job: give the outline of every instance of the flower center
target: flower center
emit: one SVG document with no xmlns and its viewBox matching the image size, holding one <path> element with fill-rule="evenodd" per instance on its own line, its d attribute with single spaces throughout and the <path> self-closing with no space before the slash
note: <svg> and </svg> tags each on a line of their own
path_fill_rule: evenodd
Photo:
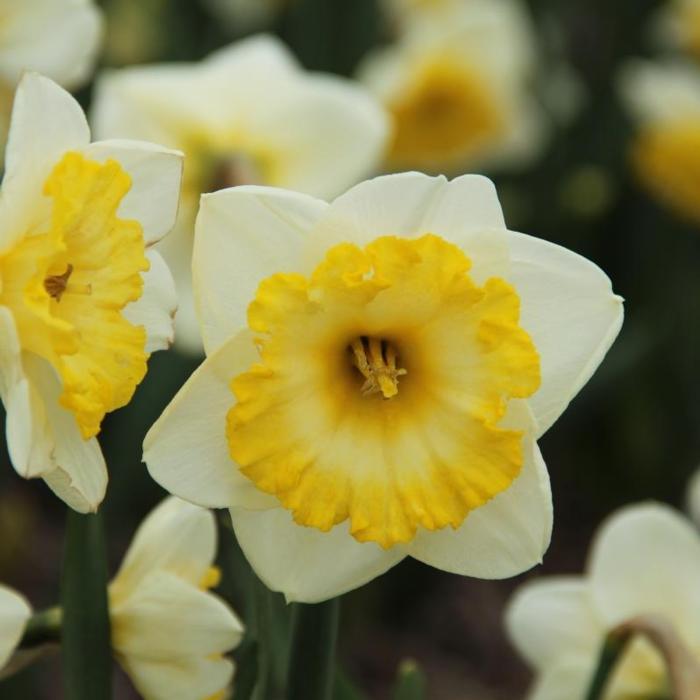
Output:
<svg viewBox="0 0 700 700">
<path fill-rule="evenodd" d="M 247 314 L 260 354 L 260 361 L 231 381 L 236 401 L 227 416 L 227 436 L 231 458 L 260 490 L 275 495 L 297 523 L 325 531 L 349 519 L 351 533 L 358 541 L 374 541 L 385 547 L 412 540 L 419 527 L 430 530 L 459 526 L 467 515 L 509 486 L 523 465 L 522 432 L 501 425 L 512 399 L 529 397 L 539 386 L 539 358 L 530 338 L 518 324 L 519 300 L 514 288 L 498 277 L 478 286 L 469 275 L 470 260 L 457 247 L 430 233 L 412 241 L 386 235 L 363 248 L 349 244 L 336 245 L 308 278 L 298 274 L 276 274 L 262 282 Z"/>
<path fill-rule="evenodd" d="M 129 176 L 115 160 L 99 163 L 87 159 L 79 153 L 68 152 L 54 168 L 44 186 L 44 193 L 51 201 L 50 222 L 45 230 L 25 233 L 14 246 L 0 255 L 0 304 L 12 310 L 23 350 L 38 355 L 51 363 L 62 379 L 63 387 L 60 404 L 74 413 L 83 437 L 87 439 L 97 434 L 105 414 L 126 404 L 146 372 L 145 330 L 128 322 L 122 313 L 126 306 L 141 297 L 143 286 L 141 272 L 148 269 L 142 228 L 138 222 L 119 219 L 115 213 L 132 184 Z"/>
<path fill-rule="evenodd" d="M 429 168 L 448 162 L 456 165 L 465 159 L 477 155 L 479 150 L 499 137 L 503 130 L 503 117 L 488 85 L 459 57 L 445 55 L 435 57 L 417 70 L 412 82 L 390 107 L 394 117 L 395 127 L 394 138 L 389 157 L 392 166 L 421 165 Z"/>
<path fill-rule="evenodd" d="M 58 275 L 50 275 L 45 278 L 44 283 L 44 288 L 49 295 L 57 301 L 60 301 L 61 298 L 66 289 L 68 282 L 73 271 L 73 266 L 68 264 L 65 273 Z"/>
<path fill-rule="evenodd" d="M 398 377 L 408 374 L 406 370 L 397 366 L 398 355 L 393 344 L 385 340 L 362 336 L 352 341 L 349 347 L 352 357 L 352 363 L 365 380 L 361 387 L 362 395 L 369 396 L 380 393 L 385 399 L 389 399 L 398 394 Z"/>
</svg>

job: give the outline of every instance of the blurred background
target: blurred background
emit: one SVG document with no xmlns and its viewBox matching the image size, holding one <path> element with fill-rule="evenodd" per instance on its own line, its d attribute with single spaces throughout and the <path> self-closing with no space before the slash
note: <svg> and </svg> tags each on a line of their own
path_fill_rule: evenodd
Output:
<svg viewBox="0 0 700 700">
<path fill-rule="evenodd" d="M 543 566 L 514 580 L 491 582 L 459 578 L 408 560 L 363 588 L 343 597 L 339 653 L 344 677 L 338 680 L 337 698 L 345 698 L 351 683 L 360 697 L 388 699 L 401 661 L 413 658 L 426 674 L 429 698 L 439 700 L 508 700 L 524 697 L 530 674 L 508 643 L 502 625 L 502 610 L 511 592 L 524 579 L 544 574 L 581 572 L 591 536 L 602 518 L 622 504 L 654 498 L 683 508 L 685 482 L 700 462 L 700 222 L 662 195 L 633 167 L 631 154 L 641 125 L 619 87 L 620 68 L 633 58 L 693 60 L 691 49 L 667 39 L 659 13 L 672 11 L 672 3 L 653 0 L 521 0 L 529 16 L 536 61 L 526 83 L 533 98 L 541 105 L 548 132 L 538 153 L 516 166 L 466 164 L 496 181 L 509 227 L 561 244 L 593 260 L 610 275 L 616 291 L 626 298 L 626 324 L 600 370 L 540 444 L 552 478 L 555 512 L 554 536 Z M 235 7 L 246 3 L 226 0 L 103 0 L 107 27 L 99 66 L 112 67 L 163 61 L 198 61 L 213 50 L 259 30 L 280 35 L 305 68 L 352 76 L 369 51 L 401 41 L 397 4 L 375 0 L 255 0 L 245 12 Z M 153 355 L 149 372 L 130 406 L 107 417 L 101 439 L 110 470 L 109 490 L 104 506 L 111 565 L 114 572 L 139 521 L 163 495 L 140 462 L 142 437 L 200 360 L 170 351 Z M 37 609 L 54 604 L 58 594 L 65 507 L 39 482 L 24 481 L 15 474 L 0 443 L 0 580 L 23 591 Z M 0 685 L 2 700 L 61 698 L 59 658 L 45 660 Z M 244 561 L 227 547 L 221 592 L 245 615 L 251 575 Z M 273 611 L 279 623 L 279 669 L 283 669 L 287 610 L 276 598 Z M 116 700 L 136 698 L 126 678 L 116 671 Z M 700 145 L 695 153 L 695 185 L 700 202 Z M 77 94 L 84 107 L 90 108 L 90 84 Z M 222 517 L 222 542 L 233 538 Z"/>
</svg>

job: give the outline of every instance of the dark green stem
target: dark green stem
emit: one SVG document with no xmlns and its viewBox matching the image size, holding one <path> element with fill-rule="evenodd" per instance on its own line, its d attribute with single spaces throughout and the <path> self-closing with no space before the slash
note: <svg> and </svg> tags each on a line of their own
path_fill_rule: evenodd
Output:
<svg viewBox="0 0 700 700">
<path fill-rule="evenodd" d="M 295 604 L 292 628 L 291 655 L 289 666 L 287 694 L 287 700 L 331 700 L 335 668 L 335 651 L 339 617 L 339 599 L 337 598 L 318 604 Z"/>
<path fill-rule="evenodd" d="M 60 607 L 56 606 L 36 613 L 30 618 L 27 624 L 22 638 L 19 645 L 19 649 L 29 649 L 49 643 L 58 643 L 61 639 L 62 617 L 62 611 Z"/>
<path fill-rule="evenodd" d="M 272 594 L 257 577 L 253 575 L 252 579 L 253 597 L 253 631 L 257 641 L 257 665 L 258 671 L 254 699 L 259 700 L 272 700 L 274 696 L 274 669 L 272 629 L 273 625 L 272 614 Z"/>
<path fill-rule="evenodd" d="M 112 667 L 107 582 L 107 566 L 102 519 L 99 514 L 82 515 L 70 510 L 68 511 L 61 591 L 63 614 L 62 644 L 65 696 L 66 700 L 109 700 L 111 696 L 111 677 Z"/>
<path fill-rule="evenodd" d="M 602 700 L 606 691 L 610 678 L 617 664 L 625 649 L 630 638 L 630 634 L 614 630 L 607 636 L 600 653 L 596 670 L 593 677 L 585 700 Z"/>
</svg>

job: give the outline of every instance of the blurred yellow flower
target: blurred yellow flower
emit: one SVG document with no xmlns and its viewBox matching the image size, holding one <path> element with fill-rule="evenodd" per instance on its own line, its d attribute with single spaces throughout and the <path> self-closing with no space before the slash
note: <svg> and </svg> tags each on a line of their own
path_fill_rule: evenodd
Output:
<svg viewBox="0 0 700 700">
<path fill-rule="evenodd" d="M 29 70 L 40 72 L 67 88 L 77 87 L 90 77 L 97 55 L 102 31 L 102 18 L 99 10 L 92 0 L 0 0 L 0 141 L 4 143 L 11 109 L 13 92 L 24 71 Z"/>
<path fill-rule="evenodd" d="M 7 587 L 0 585 L 0 676 L 3 669 L 10 659 L 21 639 L 32 611 L 25 599 L 15 591 Z"/>
<path fill-rule="evenodd" d="M 657 199 L 680 215 L 700 224 L 700 68 L 688 63 L 674 62 L 658 63 L 635 61 L 624 66 L 620 73 L 619 82 L 621 93 L 638 128 L 631 149 L 631 160 L 636 174 L 641 182 Z"/>
<path fill-rule="evenodd" d="M 284 187 L 330 198 L 373 171 L 379 163 L 387 135 L 387 119 L 381 107 L 360 88 L 338 77 L 304 73 L 280 41 L 265 36 L 242 41 L 214 54 L 200 64 L 176 64 L 134 68 L 109 73 L 99 83 L 94 114 L 95 127 L 100 136 L 145 138 L 184 150 L 187 155 L 178 227 L 160 249 L 176 277 L 180 302 L 176 323 L 178 348 L 201 353 L 201 340 L 196 322 L 191 289 L 191 258 L 194 221 L 200 194 L 237 184 L 264 184 Z"/>
<path fill-rule="evenodd" d="M 174 224 L 182 168 L 182 154 L 146 143 L 123 141 L 90 142 L 90 134 L 84 114 L 75 100 L 53 82 L 36 74 L 26 74 L 15 96 L 0 207 L 0 394 L 6 410 L 8 452 L 15 468 L 23 477 L 41 477 L 69 505 L 79 511 L 95 510 L 104 496 L 108 476 L 96 436 L 106 413 L 127 404 L 145 373 L 148 354 L 170 343 L 175 299 L 172 277 L 161 257 L 149 248 Z"/>
<path fill-rule="evenodd" d="M 471 0 L 467 2 L 439 3 L 439 11 L 421 12 L 405 28 L 397 44 L 372 52 L 360 66 L 358 77 L 387 107 L 394 120 L 394 138 L 388 153 L 387 164 L 391 169 L 415 168 L 454 173 L 479 167 L 518 167 L 538 154 L 543 144 L 545 117 L 530 92 L 529 85 L 535 66 L 535 45 L 534 30 L 521 4 L 512 0 Z"/>
<path fill-rule="evenodd" d="M 527 583 L 516 593 L 507 611 L 506 622 L 511 639 L 538 676 L 529 696 L 530 700 L 584 700 L 606 633 L 621 623 L 640 615 L 658 615 L 671 624 L 688 647 L 700 656 L 700 537 L 692 524 L 670 508 L 655 503 L 627 507 L 614 515 L 600 528 L 592 547 L 585 577 L 561 576 Z M 671 697 L 664 662 L 657 650 L 645 639 L 637 639 L 625 652 L 619 668 L 615 671 L 605 700 L 623 700 L 634 698 Z"/>
<path fill-rule="evenodd" d="M 208 590 L 218 583 L 218 571 L 213 566 L 217 543 L 216 525 L 212 512 L 169 497 L 152 511 L 139 527 L 120 569 L 109 589 L 112 642 L 115 655 L 145 700 L 201 700 L 206 697 L 223 698 L 233 675 L 233 663 L 222 656 L 239 644 L 243 630 L 240 621 L 224 602 Z"/>
<path fill-rule="evenodd" d="M 332 597 L 374 578 L 408 555 L 447 571 L 487 578 L 509 577 L 538 563 L 549 543 L 552 512 L 547 472 L 536 443 L 594 371 L 620 329 L 623 309 L 606 276 L 591 262 L 549 243 L 507 231 L 492 182 L 479 176 L 465 176 L 452 181 L 409 172 L 365 181 L 329 204 L 304 195 L 261 187 L 239 187 L 204 196 L 197 222 L 193 263 L 195 293 L 207 358 L 150 431 L 144 444 L 144 458 L 153 477 L 171 492 L 201 505 L 230 508 L 238 540 L 262 581 L 291 600 L 316 601 Z"/>
</svg>

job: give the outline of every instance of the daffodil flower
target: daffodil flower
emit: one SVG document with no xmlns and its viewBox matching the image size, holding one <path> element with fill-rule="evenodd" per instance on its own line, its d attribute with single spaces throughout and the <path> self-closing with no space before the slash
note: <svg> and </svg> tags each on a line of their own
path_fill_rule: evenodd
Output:
<svg viewBox="0 0 700 700">
<path fill-rule="evenodd" d="M 700 59 L 700 0 L 670 0 L 663 4 L 659 13 L 655 19 L 654 33 L 666 46 L 683 49 L 693 55 L 696 59 Z"/>
<path fill-rule="evenodd" d="M 202 347 L 195 315 L 191 289 L 191 260 L 194 222 L 200 194 L 236 184 L 260 184 L 284 187 L 323 197 L 333 197 L 375 170 L 380 161 L 387 135 L 387 119 L 383 110 L 363 89 L 342 78 L 305 73 L 282 44 L 271 37 L 262 36 L 237 43 L 196 64 L 176 64 L 131 68 L 107 74 L 98 85 L 94 116 L 97 133 L 104 137 L 146 138 L 182 150 L 187 154 L 178 226 L 160 248 L 176 279 L 179 298 L 176 339 L 178 349 L 201 354 Z"/>
<path fill-rule="evenodd" d="M 613 515 L 600 529 L 593 544 L 585 576 L 561 576 L 527 583 L 517 592 L 508 609 L 506 620 L 511 639 L 539 676 L 528 698 L 532 700 L 584 700 L 606 633 L 620 624 L 640 615 L 657 615 L 672 625 L 686 647 L 700 657 L 700 600 L 697 595 L 700 578 L 700 536 L 692 523 L 668 507 L 657 504 L 644 504 L 625 508 Z M 605 697 L 610 699 L 670 697 L 665 664 L 659 652 L 645 639 L 636 639 L 626 650 Z"/>
<path fill-rule="evenodd" d="M 182 154 L 135 140 L 92 142 L 84 114 L 75 100 L 53 82 L 36 74 L 26 74 L 16 93 L 0 200 L 0 396 L 5 406 L 7 446 L 13 467 L 24 477 L 41 477 L 71 507 L 82 512 L 96 509 L 105 494 L 108 472 L 96 437 L 106 413 L 127 404 L 145 373 L 149 353 L 167 346 L 172 339 L 172 317 L 175 307 L 174 284 L 164 261 L 151 248 L 174 224 L 180 183 Z"/>
<path fill-rule="evenodd" d="M 640 181 L 657 199 L 680 215 L 698 223 L 700 219 L 700 68 L 692 64 L 676 60 L 659 63 L 638 60 L 625 65 L 620 72 L 619 84 L 622 95 L 638 128 L 631 149 L 632 165 Z"/>
<path fill-rule="evenodd" d="M 115 655 L 145 700 L 201 700 L 207 696 L 220 697 L 231 681 L 234 669 L 232 662 L 222 656 L 239 644 L 243 629 L 239 620 L 224 602 L 208 590 L 218 583 L 219 571 L 213 566 L 217 543 L 216 526 L 212 512 L 169 497 L 152 511 L 139 527 L 120 569 L 109 589 L 112 642 Z"/>
<path fill-rule="evenodd" d="M 24 597 L 10 588 L 0 585 L 0 677 L 4 668 L 11 658 L 21 639 L 31 614 L 31 609 Z"/>
<path fill-rule="evenodd" d="M 386 164 L 391 169 L 417 168 L 455 173 L 476 167 L 518 167 L 530 160 L 540 151 L 543 144 L 545 117 L 530 92 L 528 84 L 534 71 L 536 54 L 533 28 L 520 3 L 509 0 L 472 0 L 458 3 L 440 3 L 439 12 L 423 13 L 407 26 L 397 43 L 371 53 L 360 66 L 358 77 L 385 105 L 393 117 L 394 133 Z"/>
<path fill-rule="evenodd" d="M 508 577 L 539 563 L 551 537 L 552 507 L 548 475 L 536 443 L 592 374 L 620 329 L 623 308 L 607 277 L 594 264 L 556 245 L 507 230 L 493 184 L 479 175 L 453 179 L 408 173 L 381 177 L 356 186 L 330 204 L 307 196 L 264 187 L 239 187 L 204 196 L 197 223 L 194 259 L 196 299 L 207 357 L 146 436 L 144 458 L 153 477 L 170 492 L 202 505 L 230 508 L 236 535 L 252 566 L 267 585 L 292 600 L 319 601 L 358 587 L 409 555 L 446 571 L 486 578 Z"/>
<path fill-rule="evenodd" d="M 99 8 L 90 0 L 0 0 L 0 101 L 0 125 L 1 141 L 5 139 L 14 91 L 24 71 L 29 70 L 40 72 L 66 87 L 73 88 L 86 81 L 93 68 L 101 35 L 102 19 Z"/>
</svg>

